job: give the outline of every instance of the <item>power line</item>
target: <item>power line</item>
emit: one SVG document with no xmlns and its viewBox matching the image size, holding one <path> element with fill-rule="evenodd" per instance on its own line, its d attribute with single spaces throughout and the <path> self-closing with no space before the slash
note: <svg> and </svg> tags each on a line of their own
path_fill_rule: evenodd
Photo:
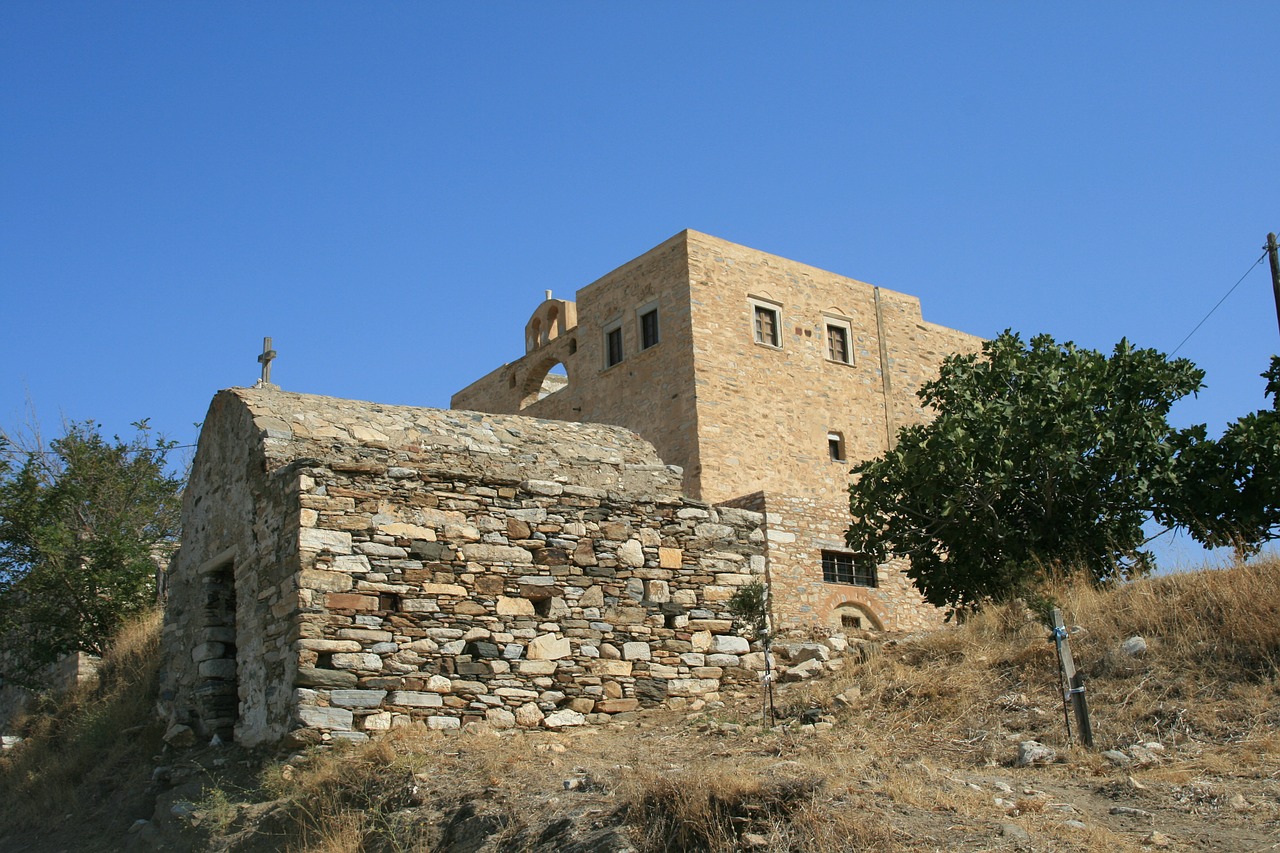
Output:
<svg viewBox="0 0 1280 853">
<path fill-rule="evenodd" d="M 45 455 L 58 455 L 58 451 L 48 450 L 25 450 L 14 447 L 0 448 L 0 454 L 16 457 L 26 457 L 34 454 Z M 197 447 L 196 443 L 185 445 L 176 445 L 166 448 L 150 448 L 128 449 L 122 451 L 127 454 L 135 454 L 165 452 L 172 450 L 188 449 Z"/>
<path fill-rule="evenodd" d="M 1176 354 L 1181 348 L 1223 303 L 1239 285 L 1267 256 L 1267 251 L 1264 251 L 1258 258 L 1216 304 L 1171 352 L 1170 357 Z"/>
</svg>

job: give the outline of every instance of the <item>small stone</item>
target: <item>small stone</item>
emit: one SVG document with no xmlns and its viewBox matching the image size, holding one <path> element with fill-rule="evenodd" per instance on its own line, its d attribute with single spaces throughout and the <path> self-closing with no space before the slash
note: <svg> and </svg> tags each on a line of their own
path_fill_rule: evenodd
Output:
<svg viewBox="0 0 1280 853">
<path fill-rule="evenodd" d="M 1242 794 L 1237 793 L 1230 798 L 1228 804 L 1234 811 L 1241 812 L 1247 812 L 1252 810 L 1253 806 Z"/>
<path fill-rule="evenodd" d="M 576 711 L 569 709 L 561 709 L 546 716 L 542 723 L 548 728 L 556 729 L 583 725 L 585 721 L 584 715 Z"/>
<path fill-rule="evenodd" d="M 1114 765 L 1120 767 L 1129 767 L 1133 762 L 1131 758 L 1123 752 L 1118 750 L 1107 750 L 1102 753 L 1102 757 Z"/>
<path fill-rule="evenodd" d="M 1146 653 L 1148 646 L 1146 640 L 1140 636 L 1133 636 L 1123 641 L 1120 648 L 1122 653 L 1129 657 L 1136 657 Z"/>
<path fill-rule="evenodd" d="M 1109 813 L 1113 815 L 1149 819 L 1155 816 L 1150 812 L 1142 809 L 1129 807 L 1117 806 L 1110 809 Z"/>
<path fill-rule="evenodd" d="M 1000 830 L 1002 836 L 1014 842 L 1029 842 L 1030 838 L 1026 830 L 1016 824 L 1007 823 L 1001 825 Z"/>
<path fill-rule="evenodd" d="M 1029 766 L 1035 764 L 1046 764 L 1056 760 L 1056 751 L 1049 747 L 1045 746 L 1034 740 L 1020 742 L 1016 762 L 1016 766 Z"/>
<path fill-rule="evenodd" d="M 1141 842 L 1143 845 L 1161 848 L 1166 848 L 1172 846 L 1172 839 L 1168 836 L 1153 830 L 1144 837 Z"/>
<path fill-rule="evenodd" d="M 432 716 L 427 718 L 427 725 L 429 729 L 436 730 L 444 730 L 459 729 L 461 724 L 457 717 L 445 716 Z"/>
<path fill-rule="evenodd" d="M 486 710 L 485 715 L 486 721 L 496 729 L 506 729 L 513 728 L 516 724 L 516 718 L 514 714 L 505 708 L 491 708 Z"/>
<path fill-rule="evenodd" d="M 168 728 L 163 737 L 164 742 L 176 748 L 186 748 L 194 745 L 196 740 L 195 732 L 188 726 L 181 724 L 175 723 Z"/>
<path fill-rule="evenodd" d="M 535 702 L 529 702 L 516 709 L 514 713 L 515 720 L 517 724 L 523 727 L 533 727 L 538 725 L 544 720 L 544 714 Z"/>
<path fill-rule="evenodd" d="M 1143 767 L 1160 763 L 1160 759 L 1156 753 L 1140 745 L 1134 745 L 1128 748 L 1128 753 L 1131 757 L 1134 765 L 1139 767 Z"/>
</svg>

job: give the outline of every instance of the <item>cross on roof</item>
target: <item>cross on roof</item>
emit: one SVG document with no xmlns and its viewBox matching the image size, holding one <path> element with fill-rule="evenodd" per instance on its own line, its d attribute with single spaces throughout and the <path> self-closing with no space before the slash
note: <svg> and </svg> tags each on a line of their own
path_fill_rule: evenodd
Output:
<svg viewBox="0 0 1280 853">
<path fill-rule="evenodd" d="M 270 386 L 270 375 L 271 363 L 275 358 L 277 354 L 272 347 L 272 337 L 264 337 L 262 354 L 258 356 L 257 360 L 262 366 L 261 377 L 259 381 L 259 386 Z"/>
</svg>

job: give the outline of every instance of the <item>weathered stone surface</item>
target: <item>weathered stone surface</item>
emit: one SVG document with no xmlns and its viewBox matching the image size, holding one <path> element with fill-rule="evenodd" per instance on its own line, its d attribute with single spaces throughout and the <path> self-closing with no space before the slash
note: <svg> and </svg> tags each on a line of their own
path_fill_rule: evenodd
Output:
<svg viewBox="0 0 1280 853">
<path fill-rule="evenodd" d="M 630 539 L 622 544 L 617 551 L 617 555 L 620 562 L 624 565 L 632 567 L 640 567 L 644 565 L 644 556 L 641 544 L 637 539 Z"/>
<path fill-rule="evenodd" d="M 340 653 L 332 655 L 332 662 L 334 667 L 341 669 L 360 671 L 369 671 L 376 672 L 382 669 L 382 660 L 379 655 L 368 653 Z"/>
<path fill-rule="evenodd" d="M 313 528 L 304 528 L 299 531 L 298 545 L 300 550 L 316 552 L 327 552 L 333 554 L 352 554 L 352 538 L 350 533 L 339 531 L 325 530 Z"/>
<path fill-rule="evenodd" d="M 516 564 L 530 564 L 534 561 L 531 553 L 523 548 L 510 546 L 474 543 L 464 545 L 462 549 L 465 559 L 486 565 L 491 564 L 509 563 Z"/>
<path fill-rule="evenodd" d="M 461 598 L 467 596 L 467 591 L 465 587 L 459 584 L 439 583 L 423 583 L 421 586 L 422 591 L 428 595 L 443 596 L 452 596 Z"/>
<path fill-rule="evenodd" d="M 377 610 L 379 606 L 379 599 L 375 596 L 345 593 L 330 593 L 325 596 L 325 603 L 328 608 L 335 610 L 363 610 L 370 611 Z"/>
<path fill-rule="evenodd" d="M 520 661 L 517 666 L 517 670 L 521 675 L 534 676 L 544 676 L 551 675 L 557 670 L 557 664 L 555 660 L 531 659 Z"/>
<path fill-rule="evenodd" d="M 504 729 L 513 728 L 516 724 L 516 719 L 515 714 L 504 708 L 488 708 L 485 713 L 485 720 L 496 729 Z"/>
<path fill-rule="evenodd" d="M 530 660 L 543 660 L 552 661 L 567 657 L 573 653 L 570 641 L 566 638 L 560 637 L 550 634 L 544 634 L 531 641 L 527 646 L 525 656 Z"/>
<path fill-rule="evenodd" d="M 591 661 L 588 665 L 588 670 L 594 674 L 605 676 L 631 676 L 633 664 L 629 661 L 615 660 L 600 658 Z"/>
<path fill-rule="evenodd" d="M 640 706 L 638 700 L 634 698 L 613 698 L 596 701 L 594 710 L 601 713 L 613 714 L 618 713 L 625 713 L 637 710 Z"/>
<path fill-rule="evenodd" d="M 399 538 L 424 540 L 429 541 L 436 541 L 436 533 L 434 529 L 418 525 L 399 522 L 379 524 L 377 528 L 380 533 Z"/>
<path fill-rule="evenodd" d="M 393 705 L 416 707 L 442 707 L 443 702 L 440 694 L 433 692 L 409 691 L 393 691 L 388 698 L 388 702 Z"/>
<path fill-rule="evenodd" d="M 622 653 L 624 659 L 628 661 L 641 660 L 650 660 L 652 655 L 649 644 L 644 642 L 629 642 L 623 644 Z"/>
<path fill-rule="evenodd" d="M 717 654 L 747 654 L 750 650 L 750 643 L 743 637 L 731 635 L 717 635 L 712 640 L 710 651 Z"/>
<path fill-rule="evenodd" d="M 533 616 L 535 612 L 533 602 L 528 599 L 520 597 L 501 596 L 496 601 L 495 613 L 499 616 Z"/>
<path fill-rule="evenodd" d="M 350 730 L 352 726 L 354 718 L 352 711 L 338 708 L 302 705 L 297 707 L 297 716 L 303 725 L 316 728 Z"/>
<path fill-rule="evenodd" d="M 570 709 L 561 709 L 545 716 L 543 723 L 547 728 L 556 729 L 579 726 L 585 724 L 585 718 L 583 714 Z"/>
<path fill-rule="evenodd" d="M 518 725 L 524 727 L 534 727 L 541 724 L 545 716 L 541 709 L 534 702 L 528 702 L 518 707 L 514 713 L 515 720 Z"/>
<path fill-rule="evenodd" d="M 1017 766 L 1025 766 L 1049 763 L 1056 759 L 1056 752 L 1053 748 L 1043 745 L 1036 741 L 1031 740 L 1019 743 L 1017 758 L 1015 762 Z"/>
<path fill-rule="evenodd" d="M 339 689 L 330 691 L 330 703 L 334 706 L 344 708 L 375 708 L 380 706 L 388 692 L 384 690 L 371 690 Z"/>
</svg>

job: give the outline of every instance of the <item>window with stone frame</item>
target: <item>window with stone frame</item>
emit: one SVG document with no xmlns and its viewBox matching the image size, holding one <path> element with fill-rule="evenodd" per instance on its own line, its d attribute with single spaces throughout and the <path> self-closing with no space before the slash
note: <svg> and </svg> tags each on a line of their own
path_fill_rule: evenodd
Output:
<svg viewBox="0 0 1280 853">
<path fill-rule="evenodd" d="M 853 364 L 851 323 L 845 319 L 827 316 L 824 320 L 827 342 L 826 358 L 830 361 L 842 364 Z"/>
<path fill-rule="evenodd" d="M 764 345 L 777 348 L 781 348 L 780 323 L 780 306 L 752 300 L 754 336 L 756 342 Z"/>
<path fill-rule="evenodd" d="M 845 443 L 844 438 L 842 433 L 838 431 L 829 431 L 827 435 L 829 457 L 832 461 L 841 462 L 846 461 Z"/>
<path fill-rule="evenodd" d="M 605 355 L 605 368 L 611 367 L 624 360 L 622 329 L 620 322 L 604 329 Z"/>
<path fill-rule="evenodd" d="M 648 310 L 643 310 L 639 317 L 640 343 L 640 349 L 645 350 L 659 344 L 658 308 L 654 307 Z"/>
<path fill-rule="evenodd" d="M 847 584 L 866 587 L 876 587 L 876 566 L 868 556 L 847 552 L 822 550 L 821 554 L 823 581 L 827 583 Z"/>
</svg>

